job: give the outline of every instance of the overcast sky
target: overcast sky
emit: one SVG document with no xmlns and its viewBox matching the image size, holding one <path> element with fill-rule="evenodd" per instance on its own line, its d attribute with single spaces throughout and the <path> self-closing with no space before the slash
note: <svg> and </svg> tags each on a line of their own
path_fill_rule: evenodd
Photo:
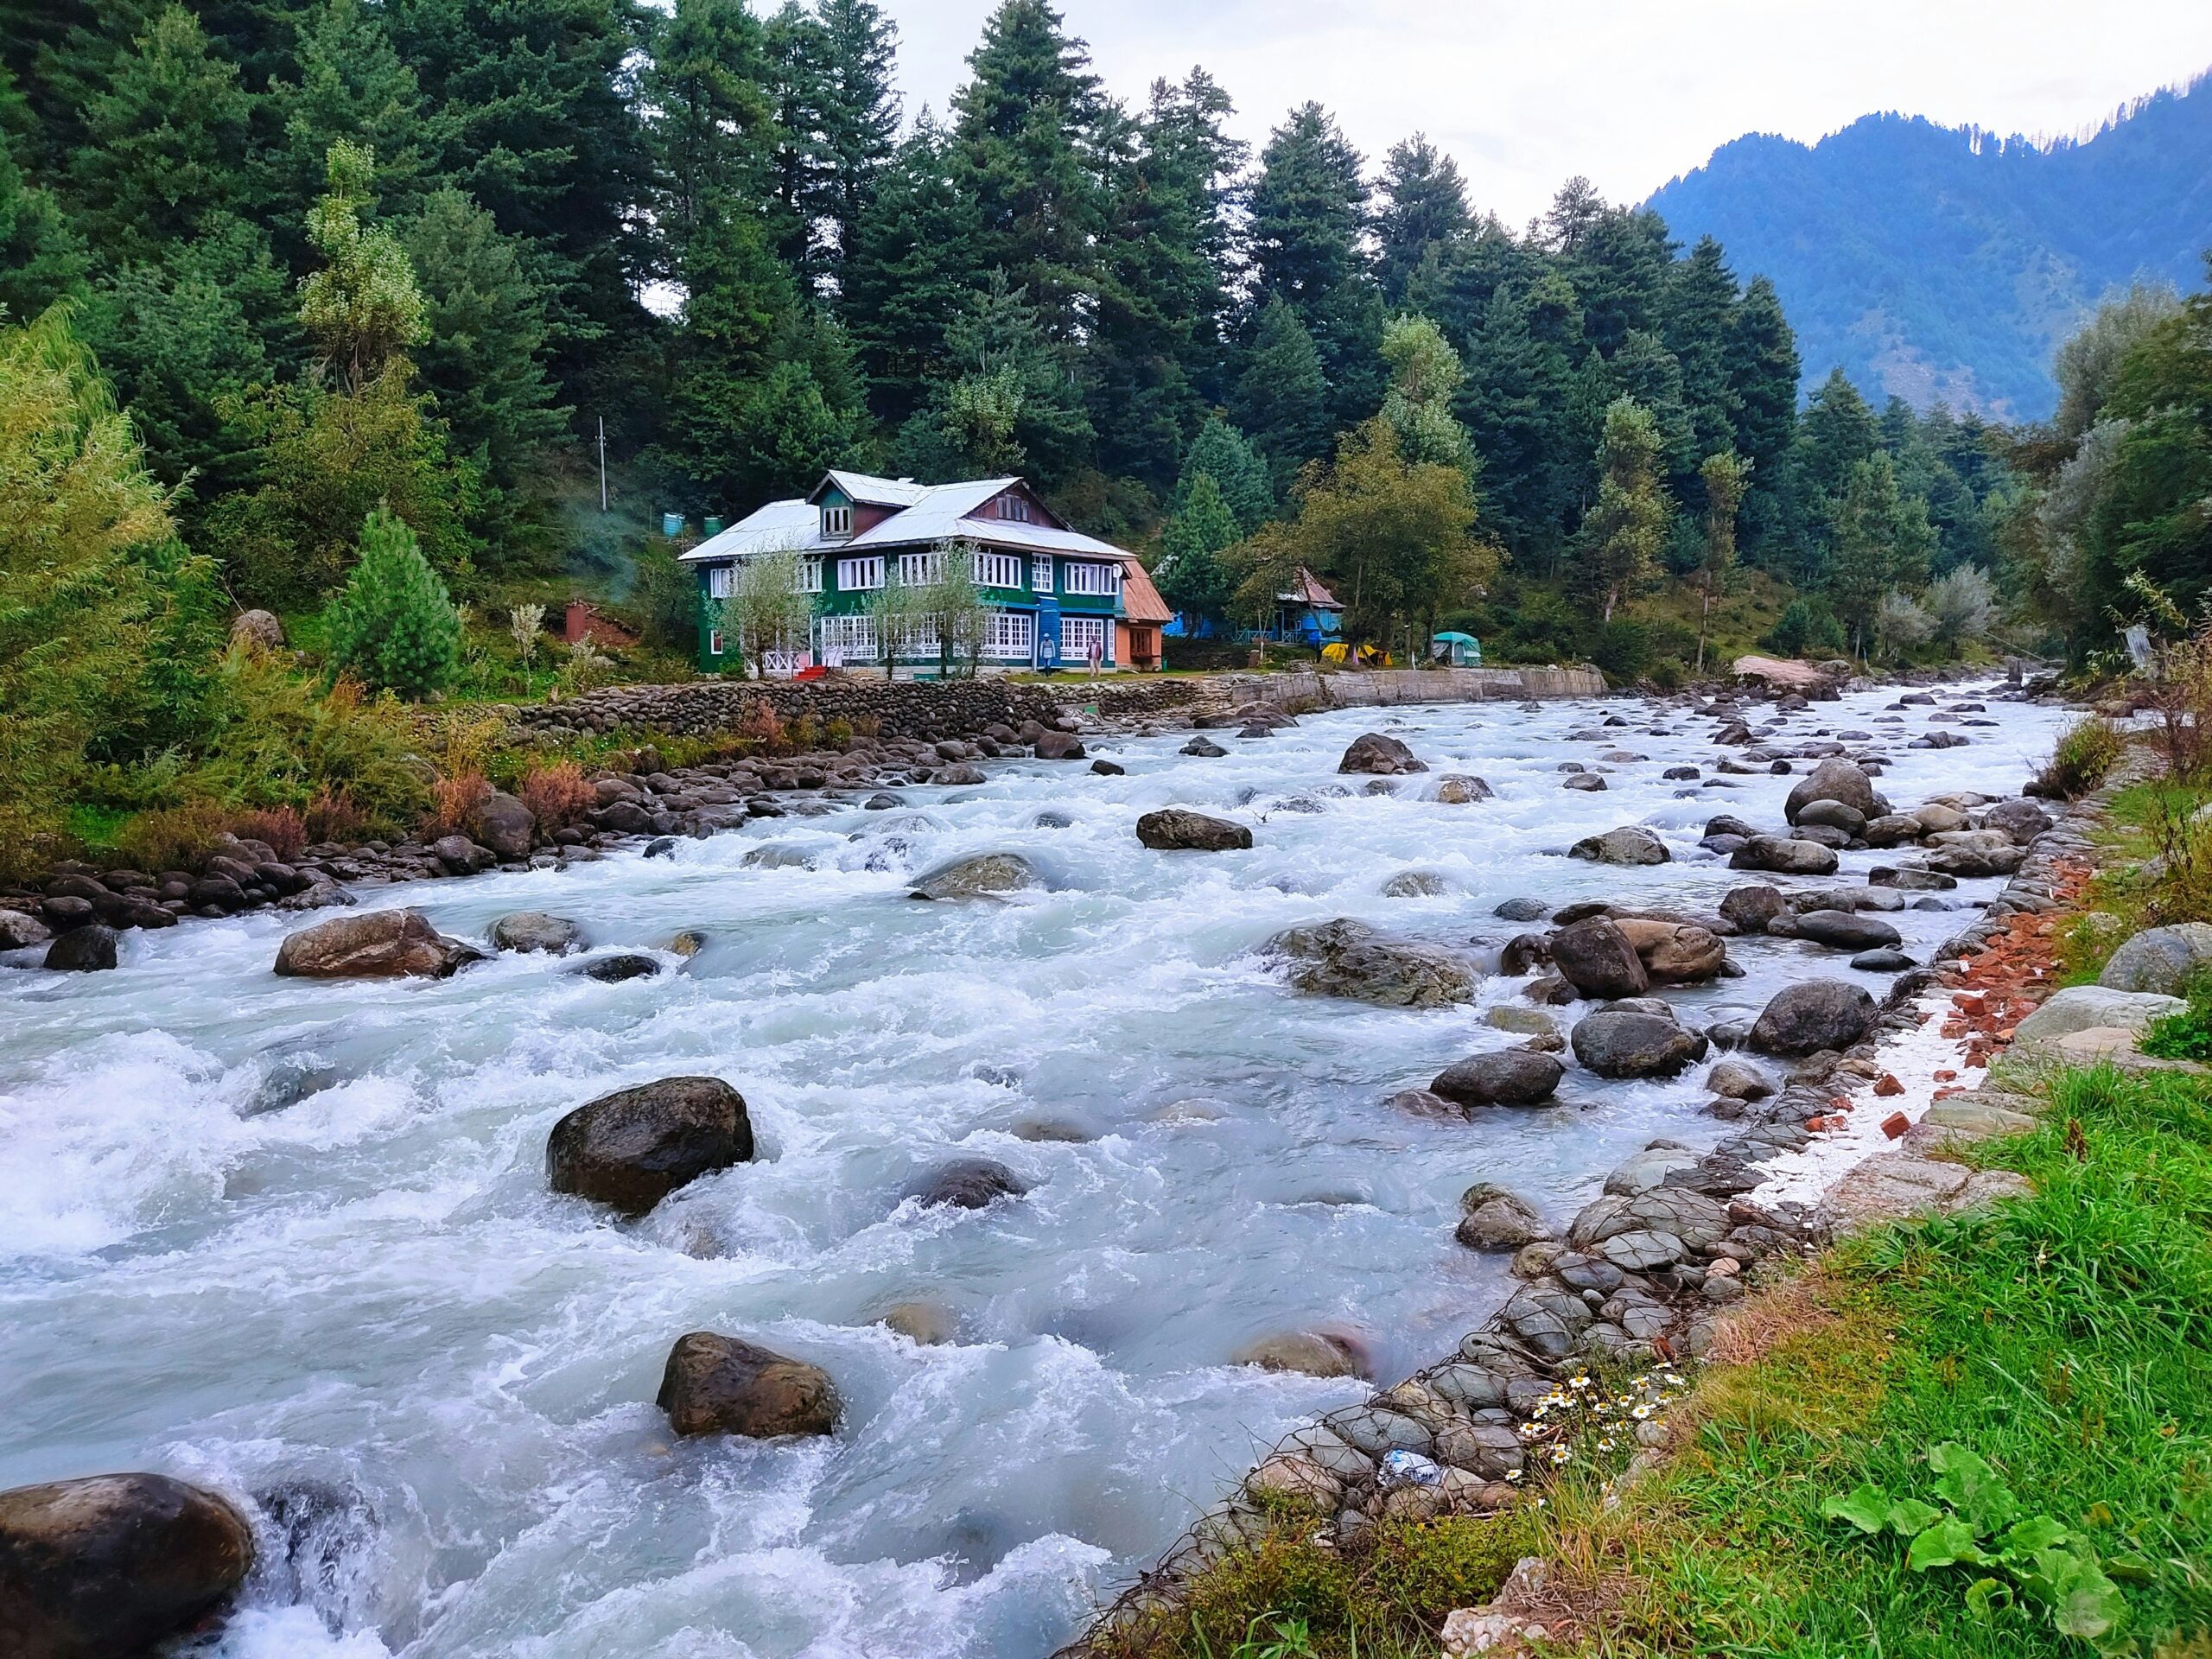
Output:
<svg viewBox="0 0 2212 1659">
<path fill-rule="evenodd" d="M 1151 81 L 1204 64 L 1238 104 L 1237 134 L 1257 145 L 1293 103 L 1320 99 L 1375 164 L 1391 143 L 1418 129 L 1459 159 L 1475 204 L 1516 226 L 1542 207 L 1567 175 L 1586 174 L 1609 200 L 1637 201 L 1745 130 L 1775 131 L 1810 143 L 1868 111 L 1895 110 L 2008 133 L 2063 134 L 2097 121 L 2122 102 L 2212 67 L 2212 3 L 2202 0 L 1060 0 L 1069 29 L 1087 41 L 1109 91 L 1128 104 L 1141 103 Z M 942 111 L 995 0 L 879 0 L 900 26 L 902 79 L 910 115 L 924 101 Z"/>
</svg>

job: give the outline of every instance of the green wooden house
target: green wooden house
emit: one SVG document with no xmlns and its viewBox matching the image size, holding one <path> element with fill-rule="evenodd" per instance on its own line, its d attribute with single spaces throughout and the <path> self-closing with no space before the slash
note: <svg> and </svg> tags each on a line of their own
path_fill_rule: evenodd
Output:
<svg viewBox="0 0 2212 1659">
<path fill-rule="evenodd" d="M 790 553 L 798 560 L 798 585 L 813 601 L 808 637 L 767 655 L 766 671 L 786 676 L 810 667 L 872 666 L 883 660 L 871 607 L 887 583 L 925 584 L 940 558 L 965 555 L 988 610 L 982 664 L 1003 671 L 1085 666 L 1095 656 L 1102 667 L 1158 668 L 1162 627 L 1171 615 L 1134 554 L 1068 528 L 1022 479 L 1004 478 L 931 486 L 833 469 L 805 498 L 772 502 L 680 556 L 697 570 L 701 601 L 700 667 L 711 672 L 729 664 L 733 648 L 716 622 L 742 563 L 766 554 Z M 938 661 L 938 641 L 917 632 L 897 643 L 893 658 L 919 667 Z"/>
</svg>

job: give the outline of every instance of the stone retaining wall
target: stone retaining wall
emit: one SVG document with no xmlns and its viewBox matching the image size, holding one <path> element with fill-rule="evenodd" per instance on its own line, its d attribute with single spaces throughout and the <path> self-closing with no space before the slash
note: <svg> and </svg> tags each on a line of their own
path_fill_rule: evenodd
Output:
<svg viewBox="0 0 2212 1659">
<path fill-rule="evenodd" d="M 809 683 L 706 680 L 673 684 L 609 687 L 556 703 L 500 709 L 512 724 L 525 731 L 560 737 L 630 728 L 696 735 L 734 728 L 763 702 L 787 722 L 809 713 L 819 722 L 874 721 L 878 736 L 937 741 L 972 735 L 996 723 L 1019 728 L 1028 719 L 1052 724 L 1069 696 L 1055 687 L 982 678 L 944 683 L 888 682 L 879 679 L 838 679 Z"/>
</svg>

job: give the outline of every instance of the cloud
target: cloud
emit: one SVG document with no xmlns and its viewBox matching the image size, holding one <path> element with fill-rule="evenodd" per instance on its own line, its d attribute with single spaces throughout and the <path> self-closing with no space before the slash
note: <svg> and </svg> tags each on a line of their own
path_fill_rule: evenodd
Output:
<svg viewBox="0 0 2212 1659">
<path fill-rule="evenodd" d="M 2095 123 L 2124 102 L 2212 66 L 2212 7 L 2194 0 L 1487 0 L 1459 4 L 1374 0 L 1354 5 L 1298 0 L 1061 0 L 1068 28 L 1087 41 L 1110 93 L 1140 104 L 1150 82 L 1203 64 L 1237 101 L 1236 133 L 1257 145 L 1289 106 L 1310 99 L 1325 103 L 1375 162 L 1394 141 L 1421 130 L 1459 159 L 1476 204 L 1516 225 L 1541 210 L 1565 177 L 1586 174 L 1610 200 L 1637 201 L 1744 131 L 1770 131 L 1811 142 L 1868 112 L 1895 109 L 1952 124 L 2056 136 Z M 940 111 L 962 80 L 992 0 L 883 0 L 902 31 L 901 79 L 912 110 L 926 101 Z"/>
</svg>

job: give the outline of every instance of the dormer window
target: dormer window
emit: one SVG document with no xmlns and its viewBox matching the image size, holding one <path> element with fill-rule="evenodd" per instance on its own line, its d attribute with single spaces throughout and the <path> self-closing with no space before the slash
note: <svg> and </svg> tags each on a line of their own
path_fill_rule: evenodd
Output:
<svg viewBox="0 0 2212 1659">
<path fill-rule="evenodd" d="M 826 539 L 845 539 L 852 536 L 852 507 L 849 505 L 824 505 L 822 511 L 822 535 Z"/>
<path fill-rule="evenodd" d="M 1030 505 L 1027 499 L 1017 494 L 1010 493 L 999 497 L 997 503 L 997 517 L 1003 521 L 1027 523 L 1031 521 Z"/>
</svg>

